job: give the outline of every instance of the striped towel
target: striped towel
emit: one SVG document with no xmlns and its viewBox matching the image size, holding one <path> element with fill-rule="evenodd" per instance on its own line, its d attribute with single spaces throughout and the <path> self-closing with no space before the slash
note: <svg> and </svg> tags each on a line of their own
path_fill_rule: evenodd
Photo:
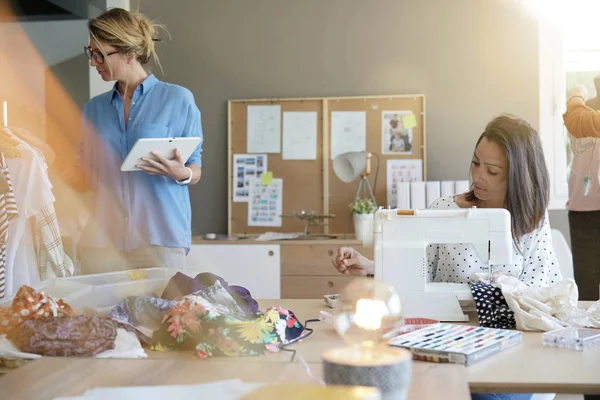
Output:
<svg viewBox="0 0 600 400">
<path fill-rule="evenodd" d="M 4 298 L 6 290 L 6 244 L 8 240 L 8 229 L 10 220 L 14 218 L 18 217 L 18 210 L 7 164 L 5 159 L 4 154 L 0 153 L 0 170 L 7 184 L 4 191 L 0 193 L 0 299 Z"/>
</svg>

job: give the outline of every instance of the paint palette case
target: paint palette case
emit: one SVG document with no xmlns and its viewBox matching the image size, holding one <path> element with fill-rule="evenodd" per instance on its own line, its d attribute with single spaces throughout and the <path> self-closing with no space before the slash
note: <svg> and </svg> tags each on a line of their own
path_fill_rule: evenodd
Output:
<svg viewBox="0 0 600 400">
<path fill-rule="evenodd" d="M 456 363 L 468 366 L 499 352 L 515 346 L 522 342 L 522 332 L 514 330 L 498 329 L 454 324 L 440 323 L 391 339 L 389 345 L 404 348 L 411 351 L 415 360 L 427 361 L 443 363 Z"/>
</svg>

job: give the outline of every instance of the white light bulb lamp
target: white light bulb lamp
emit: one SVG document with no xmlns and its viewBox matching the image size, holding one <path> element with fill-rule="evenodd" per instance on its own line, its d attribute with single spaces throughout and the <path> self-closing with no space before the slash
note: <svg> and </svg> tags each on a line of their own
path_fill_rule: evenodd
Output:
<svg viewBox="0 0 600 400">
<path fill-rule="evenodd" d="M 403 318 L 400 300 L 393 287 L 376 280 L 367 278 L 359 278 L 352 281 L 342 292 L 337 304 L 334 322 L 336 330 L 346 343 L 344 347 L 330 349 L 322 353 L 324 373 L 324 379 L 327 384 L 355 386 L 368 386 L 378 388 L 382 394 L 382 399 L 406 400 L 412 372 L 412 355 L 408 350 L 387 346 L 387 341 L 394 336 L 403 323 Z"/>
</svg>

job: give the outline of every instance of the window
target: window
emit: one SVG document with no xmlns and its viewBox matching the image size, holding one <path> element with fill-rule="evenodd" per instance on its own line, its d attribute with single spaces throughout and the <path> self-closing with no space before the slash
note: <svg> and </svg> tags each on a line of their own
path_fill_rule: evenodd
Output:
<svg viewBox="0 0 600 400">
<path fill-rule="evenodd" d="M 572 151 L 570 138 L 564 126 L 562 116 L 565 110 L 565 104 L 568 90 L 576 84 L 584 84 L 588 89 L 590 98 L 597 96 L 594 78 L 600 75 L 600 25 L 598 21 L 600 14 L 600 0 L 533 0 L 526 3 L 538 18 L 539 24 L 539 127 L 551 179 L 551 194 L 550 209 L 565 209 L 568 198 L 568 180 Z"/>
</svg>

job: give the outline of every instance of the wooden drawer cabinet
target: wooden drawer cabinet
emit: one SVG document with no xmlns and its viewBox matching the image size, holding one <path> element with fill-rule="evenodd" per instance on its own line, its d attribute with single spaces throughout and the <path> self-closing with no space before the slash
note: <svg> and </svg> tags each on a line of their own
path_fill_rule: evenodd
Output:
<svg viewBox="0 0 600 400">
<path fill-rule="evenodd" d="M 281 298 L 295 298 L 308 299 L 321 298 L 327 294 L 340 293 L 353 277 L 339 274 L 332 264 L 332 260 L 341 246 L 351 246 L 369 259 L 373 259 L 373 249 L 360 246 L 354 243 L 306 244 L 282 245 L 280 250 L 281 280 Z"/>
<path fill-rule="evenodd" d="M 323 298 L 324 295 L 340 293 L 343 289 L 352 279 L 352 277 L 339 274 L 335 276 L 281 276 L 281 298 L 308 299 Z"/>
<path fill-rule="evenodd" d="M 282 245 L 280 258 L 281 266 L 281 276 L 303 276 L 326 275 L 338 275 L 337 271 L 333 266 L 331 261 L 337 253 L 338 249 L 341 245 L 317 244 L 309 244 L 305 245 Z M 368 248 L 360 246 L 351 246 L 369 259 L 373 259 L 373 248 Z"/>
<path fill-rule="evenodd" d="M 278 298 L 321 299 L 327 294 L 340 293 L 353 277 L 338 273 L 331 262 L 340 247 L 352 247 L 369 259 L 373 259 L 373 248 L 362 247 L 360 241 L 335 239 L 331 240 L 300 240 L 261 242 L 252 240 L 236 241 L 223 241 L 195 239 L 188 258 L 188 269 L 215 273 L 221 276 L 231 284 L 237 284 L 248 288 L 255 298 Z"/>
</svg>

